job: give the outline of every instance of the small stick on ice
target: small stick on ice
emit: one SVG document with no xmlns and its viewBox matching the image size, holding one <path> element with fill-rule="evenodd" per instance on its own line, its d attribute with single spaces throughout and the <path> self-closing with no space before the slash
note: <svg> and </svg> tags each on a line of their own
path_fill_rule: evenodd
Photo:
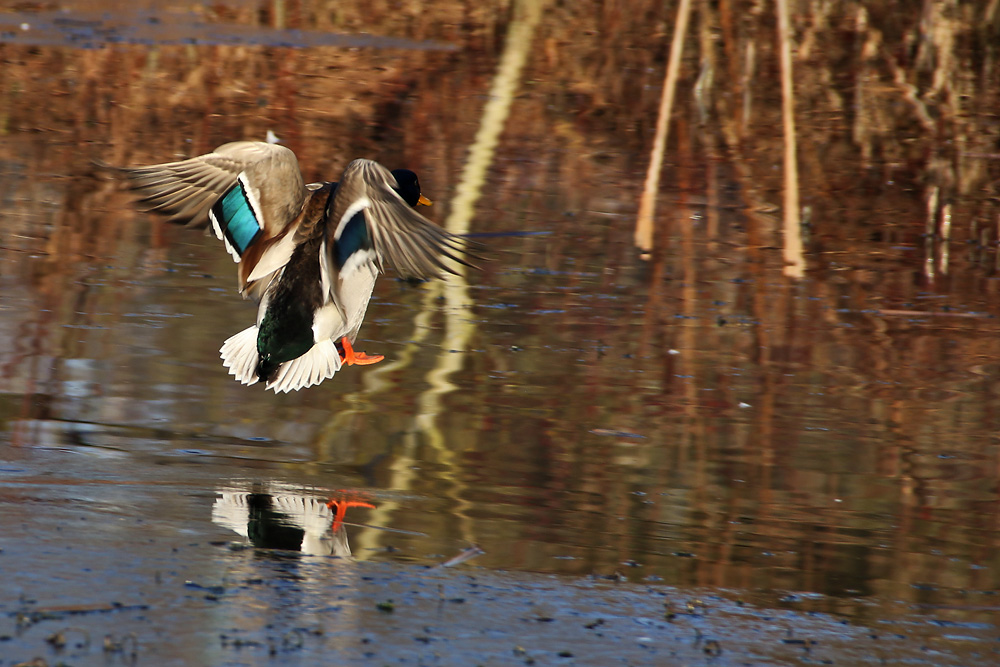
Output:
<svg viewBox="0 0 1000 667">
<path fill-rule="evenodd" d="M 439 565 L 439 567 L 451 567 L 462 563 L 484 554 L 486 553 L 477 545 L 473 544 L 456 556 L 449 560 Z"/>
</svg>

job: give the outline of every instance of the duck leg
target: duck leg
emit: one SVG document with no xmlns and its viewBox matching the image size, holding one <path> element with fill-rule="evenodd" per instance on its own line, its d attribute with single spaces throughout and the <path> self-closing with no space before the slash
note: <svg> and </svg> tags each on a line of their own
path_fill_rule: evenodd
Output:
<svg viewBox="0 0 1000 667">
<path fill-rule="evenodd" d="M 377 363 L 384 359 L 384 355 L 368 355 L 363 352 L 355 352 L 348 338 L 345 335 L 337 345 L 338 349 L 341 354 L 341 362 L 345 365 L 369 365 Z"/>
<path fill-rule="evenodd" d="M 332 498 L 326 503 L 327 507 L 335 512 L 335 516 L 331 528 L 335 533 L 343 524 L 347 510 L 351 507 L 360 507 L 374 509 L 375 505 L 364 501 L 353 499 L 350 495 L 346 498 L 340 499 Z"/>
</svg>

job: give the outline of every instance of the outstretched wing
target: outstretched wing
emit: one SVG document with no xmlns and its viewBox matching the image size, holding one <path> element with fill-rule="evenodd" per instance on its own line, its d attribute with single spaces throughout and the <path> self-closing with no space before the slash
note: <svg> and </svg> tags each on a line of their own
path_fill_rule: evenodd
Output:
<svg viewBox="0 0 1000 667">
<path fill-rule="evenodd" d="M 305 186 L 294 152 L 277 144 L 244 141 L 225 144 L 210 153 L 179 162 L 119 169 L 131 181 L 131 188 L 142 195 L 140 202 L 149 206 L 150 210 L 168 216 L 169 221 L 194 227 L 211 226 L 216 236 L 224 242 L 234 261 L 240 262 L 240 291 L 286 264 L 293 250 L 292 235 L 287 233 L 299 217 L 313 189 Z"/>
<path fill-rule="evenodd" d="M 385 259 L 404 277 L 422 279 L 442 277 L 444 273 L 456 273 L 455 266 L 448 261 L 467 266 L 473 266 L 464 258 L 468 253 L 467 242 L 437 226 L 408 205 L 396 191 L 397 183 L 391 172 L 372 160 L 356 159 L 348 165 L 328 206 L 328 246 L 337 258 L 337 242 L 359 238 L 357 216 L 362 213 L 367 224 L 367 235 L 378 259 L 380 270 Z"/>
<path fill-rule="evenodd" d="M 248 188 L 258 201 L 268 226 L 282 226 L 299 213 L 307 192 L 294 153 L 284 146 L 262 142 L 243 141 L 224 144 L 210 153 L 181 161 L 141 167 L 120 168 L 131 182 L 131 187 L 142 195 L 140 202 L 149 205 L 150 210 L 166 215 L 171 222 L 204 228 L 209 222 L 208 211 L 217 200 L 232 189 L 242 173 Z"/>
</svg>

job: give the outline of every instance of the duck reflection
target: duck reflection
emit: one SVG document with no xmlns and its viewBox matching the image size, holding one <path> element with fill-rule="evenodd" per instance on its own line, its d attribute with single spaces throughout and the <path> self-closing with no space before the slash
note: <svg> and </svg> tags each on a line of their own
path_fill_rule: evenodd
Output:
<svg viewBox="0 0 1000 667">
<path fill-rule="evenodd" d="M 330 555 L 347 558 L 352 556 L 344 521 L 349 508 L 356 507 L 374 509 L 367 495 L 361 492 L 340 491 L 328 499 L 306 493 L 295 487 L 275 482 L 256 482 L 249 488 L 225 487 L 218 490 L 219 496 L 213 505 L 212 521 L 239 534 L 256 547 L 301 552 L 308 555 Z"/>
</svg>

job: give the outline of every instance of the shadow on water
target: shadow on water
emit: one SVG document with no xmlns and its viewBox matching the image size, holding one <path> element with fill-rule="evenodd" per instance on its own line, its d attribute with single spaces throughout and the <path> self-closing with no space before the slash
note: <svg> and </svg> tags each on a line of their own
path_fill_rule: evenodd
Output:
<svg viewBox="0 0 1000 667">
<path fill-rule="evenodd" d="M 771 9 L 740 2 L 698 4 L 670 125 L 652 261 L 639 262 L 631 239 L 674 18 L 670 2 L 551 4 L 538 14 L 523 6 L 446 2 L 425 8 L 276 2 L 184 7 L 142 2 L 127 21 L 95 1 L 69 14 L 51 3 L 0 15 L 0 450 L 0 563 L 5 573 L 0 665 L 31 659 L 209 665 L 324 656 L 342 664 L 448 654 L 456 664 L 576 661 L 580 664 L 805 664 L 991 664 L 997 660 L 999 412 L 997 88 L 997 4 L 903 3 L 911 14 L 858 3 L 817 3 L 793 17 L 805 276 L 789 281 L 782 256 L 780 99 Z M 444 284 L 409 285 L 389 273 L 379 281 L 359 342 L 387 359 L 304 392 L 279 396 L 234 382 L 218 360 L 219 344 L 253 318 L 254 306 L 237 299 L 232 261 L 214 240 L 142 214 L 118 184 L 93 173 L 92 160 L 132 165 L 196 155 L 235 138 L 263 139 L 270 129 L 297 153 L 307 181 L 334 178 L 354 156 L 417 169 L 435 221 L 489 244 L 483 269 Z M 439 568 L 472 545 L 484 551 L 473 560 Z"/>
</svg>

